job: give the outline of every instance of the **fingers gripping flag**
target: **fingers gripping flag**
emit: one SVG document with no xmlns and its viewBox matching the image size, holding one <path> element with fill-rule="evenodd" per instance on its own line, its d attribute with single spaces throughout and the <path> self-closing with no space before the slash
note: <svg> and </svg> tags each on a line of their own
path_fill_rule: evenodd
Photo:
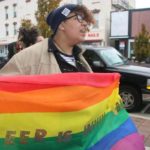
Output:
<svg viewBox="0 0 150 150">
<path fill-rule="evenodd" d="M 142 137 L 138 133 L 136 128 L 128 114 L 122 107 L 122 103 L 118 93 L 119 78 L 120 78 L 119 74 L 113 73 L 107 74 L 72 73 L 68 74 L 64 74 L 37 76 L 24 76 L 0 77 L 0 150 L 144 150 L 144 146 Z"/>
</svg>

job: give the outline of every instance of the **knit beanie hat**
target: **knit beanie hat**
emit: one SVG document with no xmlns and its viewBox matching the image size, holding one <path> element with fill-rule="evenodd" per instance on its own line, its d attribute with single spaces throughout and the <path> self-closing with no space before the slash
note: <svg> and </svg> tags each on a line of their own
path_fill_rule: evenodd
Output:
<svg viewBox="0 0 150 150">
<path fill-rule="evenodd" d="M 76 4 L 68 4 L 64 5 L 55 9 L 49 13 L 49 15 L 47 17 L 46 21 L 49 26 L 50 26 L 53 31 L 54 35 L 56 33 L 57 29 L 61 22 L 65 20 L 68 16 L 77 6 Z"/>
</svg>

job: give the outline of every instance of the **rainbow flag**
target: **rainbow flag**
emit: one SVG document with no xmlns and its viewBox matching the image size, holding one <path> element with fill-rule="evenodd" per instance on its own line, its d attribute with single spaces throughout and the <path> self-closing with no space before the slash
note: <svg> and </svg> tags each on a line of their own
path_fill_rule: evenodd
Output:
<svg viewBox="0 0 150 150">
<path fill-rule="evenodd" d="M 24 76 L 13 76 L 0 77 L 0 150 L 144 150 L 143 138 L 138 133 L 136 128 L 128 114 L 122 107 L 122 103 L 118 93 L 119 78 L 121 77 L 116 73 L 105 74 L 87 73 L 70 73 L 68 74 Z"/>
</svg>

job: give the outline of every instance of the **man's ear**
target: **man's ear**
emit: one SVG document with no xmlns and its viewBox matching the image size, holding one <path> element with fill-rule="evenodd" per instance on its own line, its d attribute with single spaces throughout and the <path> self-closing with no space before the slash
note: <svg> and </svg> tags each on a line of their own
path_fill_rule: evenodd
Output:
<svg viewBox="0 0 150 150">
<path fill-rule="evenodd" d="M 64 27 L 64 23 L 62 22 L 59 26 L 58 28 L 61 30 L 62 30 L 66 29 Z"/>
</svg>

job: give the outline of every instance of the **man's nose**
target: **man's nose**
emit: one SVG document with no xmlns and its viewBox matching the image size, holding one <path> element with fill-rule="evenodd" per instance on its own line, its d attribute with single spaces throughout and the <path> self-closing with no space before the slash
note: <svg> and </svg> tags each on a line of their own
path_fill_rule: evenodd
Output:
<svg viewBox="0 0 150 150">
<path fill-rule="evenodd" d="M 86 20 L 82 20 L 82 24 L 84 25 L 88 25 L 87 21 Z"/>
<path fill-rule="evenodd" d="M 87 21 L 83 20 L 82 25 L 83 26 L 86 28 L 87 32 L 89 32 L 89 23 L 88 25 Z"/>
</svg>

